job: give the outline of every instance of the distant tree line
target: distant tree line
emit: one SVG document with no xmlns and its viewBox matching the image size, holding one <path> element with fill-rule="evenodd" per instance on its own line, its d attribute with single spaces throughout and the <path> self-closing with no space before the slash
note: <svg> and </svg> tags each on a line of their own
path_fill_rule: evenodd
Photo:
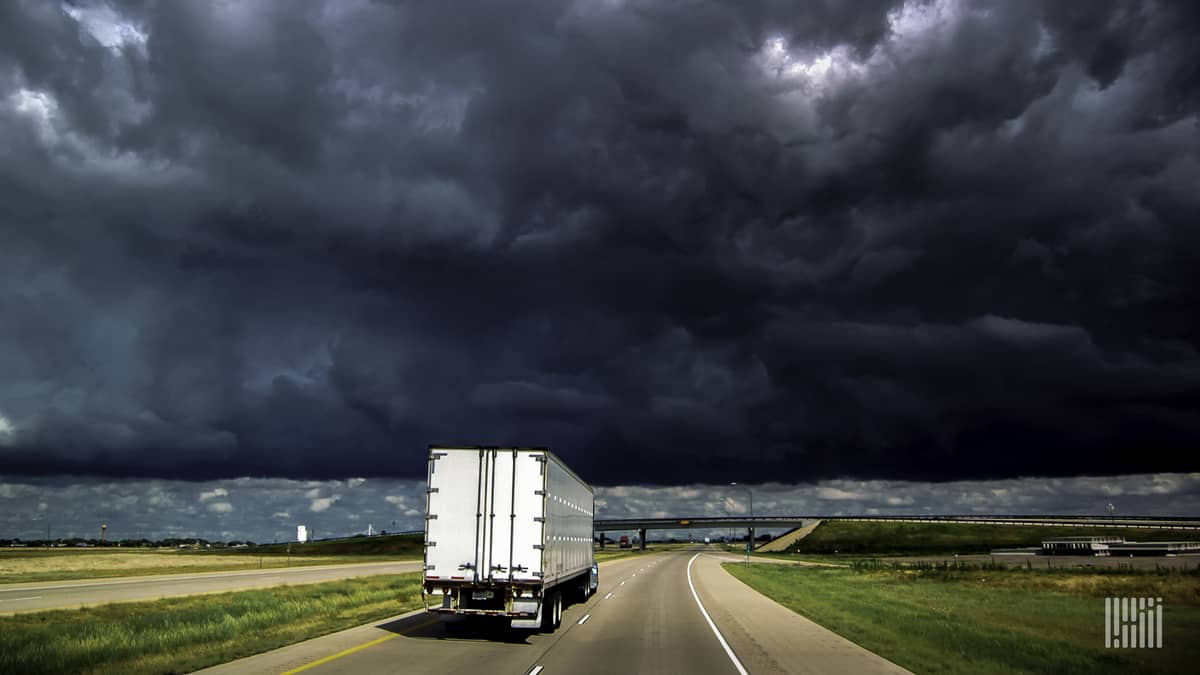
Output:
<svg viewBox="0 0 1200 675">
<path fill-rule="evenodd" d="M 248 540 L 213 541 L 203 538 L 180 538 L 176 537 L 153 540 L 144 538 L 101 541 L 96 538 L 86 538 L 74 537 L 48 540 L 41 539 L 0 538 L 0 547 L 94 547 L 117 548 L 220 548 L 254 546 L 255 542 Z"/>
</svg>

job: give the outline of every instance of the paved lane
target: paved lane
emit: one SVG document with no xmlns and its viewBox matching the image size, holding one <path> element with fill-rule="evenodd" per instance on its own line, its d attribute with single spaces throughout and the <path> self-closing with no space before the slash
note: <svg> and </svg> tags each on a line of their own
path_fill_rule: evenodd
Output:
<svg viewBox="0 0 1200 675">
<path fill-rule="evenodd" d="M 7 614 L 117 602 L 148 600 L 177 596 L 224 592 L 289 584 L 306 584 L 347 578 L 418 571 L 422 565 L 419 561 L 314 566 L 264 570 L 128 577 L 103 580 L 84 580 L 0 585 L 0 614 Z"/>
<path fill-rule="evenodd" d="M 302 643 L 203 671 L 204 675 L 330 674 L 491 673 L 518 675 L 545 675 L 601 673 L 682 673 L 711 674 L 855 672 L 897 675 L 908 672 L 799 616 L 746 587 L 722 569 L 719 563 L 732 557 L 700 548 L 696 550 L 658 553 L 602 563 L 600 589 L 589 601 L 565 607 L 562 627 L 550 634 L 517 631 L 494 623 L 447 622 L 420 612 Z M 713 553 L 696 557 L 701 550 Z"/>
<path fill-rule="evenodd" d="M 679 556 L 646 555 L 612 561 L 602 565 L 598 592 L 586 602 L 564 607 L 562 627 L 552 633 L 532 633 L 489 622 L 446 622 L 422 614 L 383 628 L 398 637 L 304 671 L 313 675 L 340 673 L 507 673 L 523 675 L 541 663 L 547 654 L 570 653 L 586 647 L 589 636 L 605 635 L 612 618 L 625 616 L 631 610 L 644 619 L 648 608 L 635 605 L 632 601 L 636 593 L 645 591 L 656 572 L 666 568 L 665 561 Z M 569 672 L 613 672 L 631 650 L 620 645 L 624 634 L 608 639 L 608 653 L 589 652 L 589 658 L 596 659 L 583 668 Z M 649 629 L 649 623 L 642 619 L 638 626 Z M 589 620 L 580 626 L 579 621 L 589 615 Z"/>
<path fill-rule="evenodd" d="M 511 673 L 522 675 L 530 670 L 541 656 L 558 645 L 577 629 L 590 628 L 592 618 L 579 627 L 578 622 L 605 601 L 604 597 L 621 589 L 620 582 L 665 556 L 647 555 L 601 563 L 599 590 L 587 602 L 564 606 L 562 628 L 548 634 L 517 630 L 487 622 L 447 622 L 420 612 L 291 646 L 201 671 L 205 675 L 265 675 L 304 671 L 304 675 L 330 673 Z"/>
<path fill-rule="evenodd" d="M 721 645 L 696 604 L 688 582 L 687 567 L 692 554 L 684 552 L 650 559 L 618 581 L 607 600 L 603 595 L 586 609 L 592 615 L 584 625 L 572 624 L 567 634 L 531 666 L 541 666 L 545 675 L 564 673 L 601 674 L 617 672 L 640 673 L 685 673 L 735 675 L 739 672 Z"/>
</svg>

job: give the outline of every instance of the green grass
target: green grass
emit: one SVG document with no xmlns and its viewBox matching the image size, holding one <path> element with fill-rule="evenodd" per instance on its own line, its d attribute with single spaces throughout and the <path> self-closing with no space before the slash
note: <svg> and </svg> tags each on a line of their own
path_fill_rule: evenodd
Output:
<svg viewBox="0 0 1200 675">
<path fill-rule="evenodd" d="M 18 565 L 11 559 L 0 560 L 4 571 L 0 576 L 0 583 L 26 583 L 139 576 L 275 569 L 346 563 L 364 563 L 396 560 L 392 557 L 370 556 L 294 556 L 290 558 L 277 556 L 250 557 L 240 556 L 231 560 L 229 556 L 213 557 L 198 553 L 166 553 L 149 554 L 140 559 L 116 561 L 104 565 L 88 564 L 63 568 L 55 565 L 57 561 L 27 557 Z M 85 562 L 101 562 L 93 558 Z"/>
<path fill-rule="evenodd" d="M 1034 571 L 989 566 L 924 565 L 915 567 L 857 563 L 853 568 L 810 568 L 787 566 L 725 564 L 726 571 L 787 607 L 878 654 L 917 673 L 1155 673 L 1192 672 L 1200 654 L 1200 576 L 1195 573 Z M 1155 596 L 1164 597 L 1164 649 L 1104 649 L 1103 596 Z"/>
<path fill-rule="evenodd" d="M 72 610 L 57 610 L 0 617 L 0 673 L 40 674 L 45 673 L 147 674 L 182 673 L 250 655 L 421 607 L 419 573 L 408 573 L 299 586 L 169 599 L 151 602 L 124 603 Z"/>
<path fill-rule="evenodd" d="M 289 544 L 274 544 L 244 548 L 225 548 L 196 550 L 146 549 L 115 547 L 85 549 L 67 548 L 39 549 L 28 548 L 0 550 L 0 583 L 41 582 L 64 580 L 225 571 L 238 571 L 334 564 L 418 560 L 422 557 L 423 539 L 420 535 L 366 537 L 341 540 Z"/>
<path fill-rule="evenodd" d="M 662 553 L 666 548 L 662 546 L 648 545 L 647 550 L 640 550 L 636 547 L 628 549 L 620 549 L 615 545 L 609 545 L 602 551 L 597 548 L 594 549 L 594 558 L 598 563 L 641 555 L 646 555 L 656 553 Z"/>
<path fill-rule="evenodd" d="M 995 548 L 1040 546 L 1042 539 L 1069 536 L 1122 536 L 1134 541 L 1175 540 L 1200 540 L 1200 534 L 1182 531 L 1101 527 L 1056 527 L 937 523 L 825 521 L 807 536 L 788 549 L 789 553 L 814 554 L 921 554 L 986 553 Z"/>
</svg>

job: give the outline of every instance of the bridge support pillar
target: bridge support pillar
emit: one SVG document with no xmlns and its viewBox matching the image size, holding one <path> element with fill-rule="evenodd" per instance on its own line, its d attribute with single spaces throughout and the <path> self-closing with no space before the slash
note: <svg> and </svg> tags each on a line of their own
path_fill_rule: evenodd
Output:
<svg viewBox="0 0 1200 675">
<path fill-rule="evenodd" d="M 639 544 L 640 550 L 646 550 L 646 529 L 642 527 L 639 531 Z"/>
<path fill-rule="evenodd" d="M 755 531 L 753 527 L 748 527 L 748 550 L 752 551 L 755 545 Z"/>
<path fill-rule="evenodd" d="M 605 544 L 605 532 L 601 532 L 599 533 L 600 537 L 599 542 L 600 540 L 599 548 L 600 550 L 604 550 Z"/>
</svg>

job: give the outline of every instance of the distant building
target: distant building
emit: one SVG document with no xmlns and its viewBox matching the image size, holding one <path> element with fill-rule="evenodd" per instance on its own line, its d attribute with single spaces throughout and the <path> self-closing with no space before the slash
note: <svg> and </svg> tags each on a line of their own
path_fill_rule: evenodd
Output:
<svg viewBox="0 0 1200 675">
<path fill-rule="evenodd" d="M 1109 545 L 1107 555 L 1120 556 L 1134 556 L 1175 555 L 1189 553 L 1200 553 L 1200 542 L 1190 541 L 1175 541 L 1173 542 L 1122 542 Z"/>
<path fill-rule="evenodd" d="M 306 543 L 309 539 L 307 528 L 305 525 L 299 525 L 297 528 L 297 541 L 300 543 Z"/>
<path fill-rule="evenodd" d="M 1133 556 L 1174 555 L 1186 553 L 1200 553 L 1200 542 L 1193 541 L 1157 542 L 1128 542 L 1123 537 L 1101 536 L 1084 536 L 1080 537 L 1062 537 L 1043 540 L 1040 553 L 1044 555 L 1054 555 Z"/>
<path fill-rule="evenodd" d="M 1100 536 L 1076 536 L 1046 539 L 1042 540 L 1042 554 L 1047 555 L 1104 555 L 1099 551 L 1106 551 L 1110 544 L 1125 542 L 1124 537 Z"/>
</svg>

